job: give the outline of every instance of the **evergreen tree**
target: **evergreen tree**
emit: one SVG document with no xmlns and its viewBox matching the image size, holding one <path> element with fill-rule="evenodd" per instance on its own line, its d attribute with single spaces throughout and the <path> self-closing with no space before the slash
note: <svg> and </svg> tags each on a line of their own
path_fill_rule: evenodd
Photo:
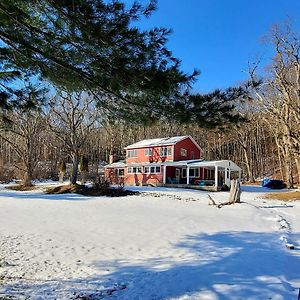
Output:
<svg viewBox="0 0 300 300">
<path fill-rule="evenodd" d="M 30 74 L 50 82 L 61 90 L 72 92 L 77 91 L 88 91 L 92 93 L 101 109 L 115 117 L 132 120 L 148 122 L 161 117 L 172 118 L 176 117 L 184 121 L 203 120 L 203 111 L 207 111 L 211 118 L 205 122 L 210 126 L 214 126 L 224 121 L 233 121 L 237 118 L 231 116 L 234 106 L 227 106 L 211 105 L 217 97 L 224 101 L 223 94 L 218 92 L 200 97 L 200 106 L 196 96 L 189 97 L 184 92 L 188 91 L 199 72 L 195 70 L 191 75 L 185 73 L 180 70 L 180 61 L 172 55 L 171 51 L 166 47 L 167 40 L 170 30 L 163 28 L 153 28 L 149 30 L 141 30 L 133 23 L 152 14 L 156 7 L 156 1 L 152 0 L 146 7 L 135 1 L 129 9 L 119 0 L 110 1 L 98 0 L 65 0 L 61 1 L 49 0 L 2 0 L 0 4 L 0 46 L 1 68 L 6 71 Z"/>
</svg>

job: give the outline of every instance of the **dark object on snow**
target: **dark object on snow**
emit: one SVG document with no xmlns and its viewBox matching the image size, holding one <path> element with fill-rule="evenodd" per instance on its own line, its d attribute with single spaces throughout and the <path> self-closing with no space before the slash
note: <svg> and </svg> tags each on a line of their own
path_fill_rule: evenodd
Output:
<svg viewBox="0 0 300 300">
<path fill-rule="evenodd" d="M 283 180 L 279 180 L 266 178 L 264 179 L 263 179 L 262 183 L 262 187 L 266 187 L 272 189 L 282 189 L 286 188 L 286 185 Z"/>
</svg>

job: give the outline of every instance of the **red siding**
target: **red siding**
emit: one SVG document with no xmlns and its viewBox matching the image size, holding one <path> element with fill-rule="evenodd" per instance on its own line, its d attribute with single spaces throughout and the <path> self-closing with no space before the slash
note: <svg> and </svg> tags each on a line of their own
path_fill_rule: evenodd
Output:
<svg viewBox="0 0 300 300">
<path fill-rule="evenodd" d="M 137 151 L 137 157 L 132 157 L 130 158 L 126 157 L 126 163 L 128 164 L 141 163 L 155 163 L 167 161 L 172 161 L 173 159 L 173 146 L 163 146 L 166 147 L 171 147 L 171 155 L 165 157 L 161 157 L 160 154 L 160 148 L 163 148 L 161 147 L 148 147 L 136 149 Z M 147 148 L 152 148 L 152 156 L 145 156 L 145 149 L 149 149 Z M 134 149 L 128 149 L 131 150 L 136 150 Z"/>
<path fill-rule="evenodd" d="M 191 139 L 187 137 L 187 138 L 177 143 L 174 147 L 174 161 L 186 160 L 195 159 L 199 159 L 201 158 L 201 154 L 199 148 L 195 145 Z M 186 149 L 187 151 L 187 156 L 181 156 L 181 148 Z M 192 152 L 194 152 L 194 157 L 192 157 Z"/>
<path fill-rule="evenodd" d="M 115 168 L 106 168 L 104 173 L 105 177 L 105 180 L 109 182 L 111 184 L 123 185 L 124 183 L 124 176 L 117 176 L 115 173 Z"/>
<path fill-rule="evenodd" d="M 134 174 L 130 173 L 131 174 L 127 173 L 128 169 L 129 168 L 125 168 L 125 172 L 124 176 L 116 176 L 115 173 L 114 168 L 106 168 L 105 171 L 105 178 L 109 183 L 114 184 L 136 185 L 141 185 L 154 184 L 163 183 L 163 167 L 161 167 L 161 173 L 148 174 L 142 173 L 138 173 Z"/>
<path fill-rule="evenodd" d="M 124 181 L 126 185 L 141 185 L 154 184 L 163 183 L 163 177 L 162 173 L 160 174 L 125 174 L 125 179 Z"/>
</svg>

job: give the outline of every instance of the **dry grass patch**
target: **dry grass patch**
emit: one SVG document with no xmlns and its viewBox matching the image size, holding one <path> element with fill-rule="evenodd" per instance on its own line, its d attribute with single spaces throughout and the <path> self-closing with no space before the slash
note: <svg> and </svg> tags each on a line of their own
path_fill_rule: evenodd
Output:
<svg viewBox="0 0 300 300">
<path fill-rule="evenodd" d="M 293 191 L 289 192 L 279 192 L 269 193 L 264 196 L 265 199 L 271 199 L 285 201 L 293 201 L 300 200 L 300 191 Z"/>
<path fill-rule="evenodd" d="M 139 194 L 139 192 L 129 191 L 124 189 L 123 187 L 115 188 L 103 186 L 104 187 L 89 187 L 82 185 L 75 184 L 77 185 L 68 184 L 70 185 L 65 185 L 47 188 L 46 191 L 47 194 L 56 194 L 73 193 L 80 194 L 86 196 L 103 196 L 118 197 L 123 196 L 134 195 Z"/>
<path fill-rule="evenodd" d="M 6 187 L 6 189 L 8 189 L 16 191 L 30 191 L 35 190 L 39 187 L 33 185 L 29 186 L 26 186 L 17 184 L 15 185 L 11 185 Z"/>
</svg>

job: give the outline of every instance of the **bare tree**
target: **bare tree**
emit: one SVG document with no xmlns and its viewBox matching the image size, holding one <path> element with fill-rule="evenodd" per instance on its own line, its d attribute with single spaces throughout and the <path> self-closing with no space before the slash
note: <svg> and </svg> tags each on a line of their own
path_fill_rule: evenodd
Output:
<svg viewBox="0 0 300 300">
<path fill-rule="evenodd" d="M 76 185 L 78 173 L 78 166 L 80 157 L 82 150 L 91 131 L 96 122 L 98 115 L 94 103 L 94 99 L 85 93 L 75 93 L 69 94 L 65 93 L 61 93 L 51 105 L 49 116 L 49 125 L 51 129 L 64 146 L 69 153 L 72 159 L 73 166 L 71 178 L 71 183 Z"/>
<path fill-rule="evenodd" d="M 38 111 L 18 109 L 8 115 L 9 119 L 9 123 L 3 124 L 0 133 L 0 138 L 8 143 L 11 147 L 15 154 L 17 159 L 14 160 L 14 166 L 22 172 L 23 176 L 23 186 L 31 186 L 34 172 L 39 162 L 40 155 L 39 146 L 42 140 L 42 133 L 45 129 L 43 119 L 41 115 Z"/>
</svg>

